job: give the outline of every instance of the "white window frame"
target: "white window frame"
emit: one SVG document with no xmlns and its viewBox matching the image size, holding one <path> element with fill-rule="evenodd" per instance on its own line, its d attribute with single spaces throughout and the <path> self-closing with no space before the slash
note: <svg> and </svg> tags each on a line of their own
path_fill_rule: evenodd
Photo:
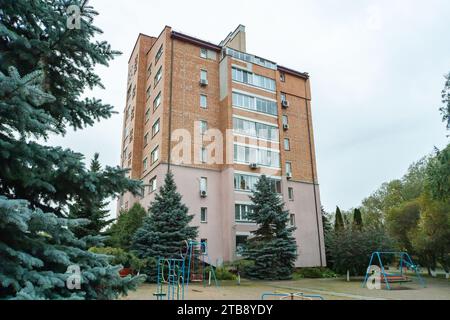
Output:
<svg viewBox="0 0 450 320">
<path fill-rule="evenodd" d="M 161 45 L 157 52 L 155 56 L 155 65 L 158 62 L 163 53 L 163 44 L 161 44 Z"/>
<path fill-rule="evenodd" d="M 153 111 L 155 111 L 161 104 L 161 91 L 160 91 L 153 101 Z"/>
<path fill-rule="evenodd" d="M 145 148 L 148 144 L 148 140 L 149 132 L 147 132 L 144 136 L 144 146 Z"/>
<path fill-rule="evenodd" d="M 201 135 L 205 135 L 208 130 L 208 122 L 205 120 L 201 120 L 199 121 L 200 129 L 200 133 Z"/>
<path fill-rule="evenodd" d="M 207 95 L 205 94 L 200 94 L 200 107 L 204 109 L 207 109 L 208 107 L 208 102 Z"/>
<path fill-rule="evenodd" d="M 205 164 L 206 162 L 207 164 L 207 148 L 203 146 L 201 146 L 199 152 L 200 150 L 200 159 L 201 163 Z"/>
<path fill-rule="evenodd" d="M 286 161 L 285 163 L 285 167 L 286 173 L 291 173 L 292 175 L 292 162 L 290 161 Z"/>
<path fill-rule="evenodd" d="M 149 180 L 149 191 L 148 193 L 150 194 L 156 191 L 157 189 L 157 176 L 154 177 Z"/>
<path fill-rule="evenodd" d="M 292 187 L 288 187 L 288 199 L 291 201 L 295 200 L 294 199 L 294 188 Z"/>
<path fill-rule="evenodd" d="M 155 147 L 151 152 L 151 165 L 152 165 L 158 161 L 159 159 L 159 145 Z"/>
<path fill-rule="evenodd" d="M 284 150 L 286 151 L 290 151 L 291 149 L 290 143 L 290 139 L 288 138 L 284 138 Z"/>
<path fill-rule="evenodd" d="M 200 72 L 200 80 L 206 80 L 207 82 L 208 78 L 208 71 L 205 69 L 201 69 Z M 206 77 L 203 77 L 204 76 Z"/>
<path fill-rule="evenodd" d="M 156 87 L 158 83 L 159 83 L 162 78 L 162 67 L 161 65 L 157 72 L 154 78 L 154 87 Z"/>
<path fill-rule="evenodd" d="M 156 136 L 159 133 L 160 129 L 160 118 L 159 118 L 153 123 L 152 128 L 152 138 Z M 154 129 L 157 128 L 157 130 Z"/>
<path fill-rule="evenodd" d="M 148 158 L 146 157 L 143 161 L 143 169 L 145 172 L 148 168 Z"/>
<path fill-rule="evenodd" d="M 201 177 L 200 180 L 200 192 L 204 192 L 203 191 L 207 192 L 208 186 L 208 181 L 207 177 Z"/>
<path fill-rule="evenodd" d="M 200 57 L 204 59 L 207 59 L 208 55 L 208 50 L 205 48 L 200 48 Z"/>
<path fill-rule="evenodd" d="M 251 207 L 252 205 L 248 203 L 235 203 L 235 208 L 234 212 L 235 216 L 235 222 L 239 224 L 240 223 L 255 223 L 247 218 L 248 219 L 245 219 L 243 218 L 243 214 L 249 211 L 243 211 L 243 207 L 244 208 L 251 210 Z M 239 219 L 236 215 L 236 206 L 240 207 L 239 208 Z"/>
<path fill-rule="evenodd" d="M 289 215 L 289 226 L 294 227 L 296 224 L 296 219 L 295 214 L 290 213 L 292 214 Z"/>
<path fill-rule="evenodd" d="M 200 222 L 203 223 L 207 223 L 208 221 L 208 208 L 206 207 L 201 207 L 200 210 Z M 204 215 L 204 220 L 203 217 L 203 213 Z"/>
</svg>

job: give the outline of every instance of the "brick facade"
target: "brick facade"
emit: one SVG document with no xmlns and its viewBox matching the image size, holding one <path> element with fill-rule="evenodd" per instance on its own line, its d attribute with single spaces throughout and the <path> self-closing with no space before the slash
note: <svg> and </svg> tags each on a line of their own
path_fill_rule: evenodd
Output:
<svg viewBox="0 0 450 320">
<path fill-rule="evenodd" d="M 236 244 L 237 238 L 248 236 L 256 226 L 251 223 L 242 223 L 235 220 L 235 206 L 249 203 L 249 193 L 234 188 L 234 177 L 236 173 L 254 176 L 265 174 L 281 181 L 281 194 L 292 213 L 297 227 L 296 236 L 299 252 L 298 266 L 326 265 L 320 211 L 320 199 L 318 186 L 311 113 L 311 99 L 309 75 L 275 65 L 261 66 L 255 60 L 245 61 L 231 56 L 225 51 L 226 47 L 237 50 L 245 48 L 245 29 L 242 25 L 219 46 L 174 31 L 166 26 L 157 38 L 140 34 L 130 58 L 127 101 L 124 113 L 124 134 L 122 142 L 122 166 L 131 169 L 131 178 L 140 179 L 146 184 L 156 176 L 158 189 L 163 182 L 164 176 L 170 166 L 180 191 L 194 218 L 193 224 L 198 225 L 201 239 L 207 239 L 210 253 L 216 263 L 238 259 Z M 253 169 L 247 164 L 233 162 L 234 143 L 279 153 L 280 167 L 267 167 L 263 166 Z M 279 141 L 263 141 L 254 137 L 233 133 L 233 117 L 279 128 Z M 276 102 L 278 115 L 273 115 L 233 106 L 233 91 Z M 276 90 L 268 90 L 232 80 L 232 66 L 275 80 Z M 118 211 L 128 209 L 136 201 L 148 207 L 155 193 L 147 187 L 143 197 L 134 197 L 127 193 L 119 200 Z M 217 163 L 202 163 L 200 157 L 201 147 L 208 147 L 213 139 L 223 140 L 223 148 L 215 151 Z M 208 179 L 208 197 L 200 197 L 199 188 L 202 176 Z M 203 136 L 199 134 L 199 121 L 206 121 L 211 132 Z M 180 149 L 183 132 L 192 138 L 185 143 L 184 153 L 174 151 Z M 200 213 L 202 206 L 208 210 L 208 222 L 200 222 Z M 207 71 L 207 85 L 200 85 L 200 70 Z M 292 176 L 286 178 L 286 161 L 292 164 Z M 159 120 L 160 131 L 152 137 L 152 126 Z M 152 164 L 151 153 L 158 147 L 159 158 Z M 288 116 L 289 128 L 284 131 L 282 120 L 284 115 Z M 201 108 L 200 95 L 206 96 L 207 108 Z M 282 92 L 290 106 L 284 109 L 281 102 Z M 161 67 L 161 79 L 155 86 L 155 76 Z M 284 150 L 284 138 L 289 138 L 290 150 Z M 159 94 L 161 98 L 159 107 L 154 110 L 154 102 Z M 288 188 L 292 188 L 294 197 L 288 201 Z M 134 135 L 130 139 L 131 128 Z M 132 118 L 130 110 L 134 110 Z"/>
</svg>

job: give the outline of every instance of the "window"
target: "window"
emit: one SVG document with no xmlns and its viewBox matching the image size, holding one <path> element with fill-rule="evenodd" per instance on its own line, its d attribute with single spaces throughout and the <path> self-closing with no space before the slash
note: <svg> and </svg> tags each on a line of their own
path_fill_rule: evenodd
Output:
<svg viewBox="0 0 450 320">
<path fill-rule="evenodd" d="M 148 121 L 150 118 L 150 108 L 147 108 L 145 114 L 145 122 L 149 122 Z"/>
<path fill-rule="evenodd" d="M 159 119 L 157 120 L 156 120 L 152 127 L 152 137 L 154 137 L 160 130 L 160 119 Z"/>
<path fill-rule="evenodd" d="M 200 244 L 201 242 L 201 249 L 202 253 L 206 254 L 207 252 L 207 239 L 201 239 Z"/>
<path fill-rule="evenodd" d="M 131 129 L 129 136 L 129 143 L 131 143 L 133 139 L 133 129 Z"/>
<path fill-rule="evenodd" d="M 123 150 L 122 158 L 125 159 L 126 157 L 127 152 L 127 148 L 126 146 Z"/>
<path fill-rule="evenodd" d="M 200 219 L 201 223 L 207 223 L 207 209 L 206 207 L 202 207 L 201 210 Z"/>
<path fill-rule="evenodd" d="M 239 223 L 240 222 L 251 222 L 248 217 L 248 214 L 252 212 L 253 210 L 251 205 L 243 204 L 235 204 L 235 221 Z"/>
<path fill-rule="evenodd" d="M 288 187 L 288 196 L 289 200 L 294 200 L 294 189 L 292 187 Z"/>
<path fill-rule="evenodd" d="M 203 192 L 207 192 L 207 178 L 205 177 L 201 177 L 200 180 L 200 191 Z"/>
<path fill-rule="evenodd" d="M 162 65 L 158 70 L 154 78 L 154 86 L 155 88 L 161 79 L 162 77 Z"/>
<path fill-rule="evenodd" d="M 242 191 L 251 192 L 255 190 L 256 183 L 258 182 L 259 178 L 259 176 L 240 174 L 236 173 L 234 176 L 234 189 L 238 191 Z M 281 194 L 281 180 L 277 179 L 269 178 L 270 183 L 272 192 L 276 193 Z"/>
<path fill-rule="evenodd" d="M 277 168 L 280 168 L 280 157 L 279 152 L 272 151 L 264 149 L 260 149 L 248 146 L 234 145 L 234 160 L 235 162 L 248 164 L 252 163 L 256 163 L 260 165 Z"/>
<path fill-rule="evenodd" d="M 290 149 L 290 142 L 289 138 L 285 138 L 284 141 L 284 147 L 285 151 L 289 151 Z"/>
<path fill-rule="evenodd" d="M 131 83 L 127 91 L 127 102 L 129 100 L 131 93 L 132 88 Z"/>
<path fill-rule="evenodd" d="M 163 45 L 161 45 L 156 54 L 155 59 L 155 66 L 156 64 L 159 60 L 162 55 L 163 51 Z"/>
<path fill-rule="evenodd" d="M 200 57 L 206 59 L 207 57 L 207 49 L 203 48 L 201 48 L 200 51 Z"/>
<path fill-rule="evenodd" d="M 151 62 L 147 70 L 147 77 L 148 79 L 151 75 L 152 71 L 152 64 Z"/>
<path fill-rule="evenodd" d="M 242 256 L 243 250 L 248 238 L 248 236 L 242 235 L 236 235 L 236 255 L 238 256 Z"/>
<path fill-rule="evenodd" d="M 226 49 L 226 53 L 234 58 L 245 61 L 257 64 L 262 66 L 268 68 L 275 70 L 277 69 L 277 65 L 274 63 L 259 57 L 255 56 L 235 50 L 227 47 Z"/>
<path fill-rule="evenodd" d="M 134 85 L 132 91 L 132 99 L 135 97 L 136 93 L 136 85 Z"/>
<path fill-rule="evenodd" d="M 202 94 L 200 96 L 200 104 L 201 108 L 202 108 L 206 109 L 207 107 L 207 96 Z"/>
<path fill-rule="evenodd" d="M 147 170 L 148 164 L 148 160 L 146 157 L 143 161 L 143 169 L 144 171 Z"/>
<path fill-rule="evenodd" d="M 254 86 L 272 91 L 276 90 L 275 80 L 259 75 L 252 73 L 248 71 L 233 67 L 232 70 L 232 80 L 240 82 Z"/>
<path fill-rule="evenodd" d="M 286 101 L 286 94 L 285 93 L 281 93 L 280 98 L 281 96 L 281 101 Z"/>
<path fill-rule="evenodd" d="M 157 160 L 158 162 L 159 156 L 159 146 L 155 147 L 151 153 L 151 164 L 154 164 Z"/>
<path fill-rule="evenodd" d="M 156 176 L 152 178 L 149 181 L 149 194 L 154 192 L 155 190 L 156 192 L 157 186 L 157 178 Z"/>
<path fill-rule="evenodd" d="M 290 162 L 286 162 L 285 167 L 286 165 L 286 173 L 291 173 L 292 175 L 292 163 Z"/>
<path fill-rule="evenodd" d="M 200 72 L 200 79 L 203 80 L 207 80 L 207 71 L 202 69 Z"/>
<path fill-rule="evenodd" d="M 161 93 L 160 91 L 154 100 L 153 103 L 153 109 L 154 111 L 160 106 L 161 102 Z"/>
<path fill-rule="evenodd" d="M 150 134 L 146 133 L 144 136 L 144 146 L 145 148 L 148 144 L 148 135 Z"/>
<path fill-rule="evenodd" d="M 289 225 L 293 227 L 294 225 L 295 227 L 295 214 L 290 214 L 289 223 Z"/>
<path fill-rule="evenodd" d="M 282 117 L 282 121 L 283 125 L 288 125 L 289 124 L 288 120 L 288 116 L 287 115 L 283 115 Z"/>
<path fill-rule="evenodd" d="M 200 123 L 200 131 L 201 135 L 203 135 L 207 132 L 208 128 L 208 124 L 207 121 L 201 120 Z"/>
<path fill-rule="evenodd" d="M 276 116 L 278 113 L 277 106 L 276 102 L 239 93 L 233 92 L 232 96 L 232 100 L 233 106 L 246 109 L 251 110 Z"/>
<path fill-rule="evenodd" d="M 235 117 L 233 119 L 233 126 L 234 132 L 245 135 L 255 137 L 262 139 L 274 141 L 279 141 L 278 131 L 278 127 L 270 125 L 252 121 Z"/>
<path fill-rule="evenodd" d="M 280 72 L 280 80 L 281 82 L 285 82 L 285 73 L 284 72 Z"/>
<path fill-rule="evenodd" d="M 203 147 L 203 145 L 200 149 L 200 160 L 202 163 L 206 163 L 207 161 L 207 151 L 206 147 Z"/>
<path fill-rule="evenodd" d="M 146 99 L 147 101 L 150 97 L 151 93 L 151 85 L 147 88 L 146 93 Z"/>
<path fill-rule="evenodd" d="M 134 63 L 134 69 L 133 74 L 135 74 L 137 70 L 138 62 L 139 55 L 138 57 L 138 54 L 135 58 Z"/>
</svg>

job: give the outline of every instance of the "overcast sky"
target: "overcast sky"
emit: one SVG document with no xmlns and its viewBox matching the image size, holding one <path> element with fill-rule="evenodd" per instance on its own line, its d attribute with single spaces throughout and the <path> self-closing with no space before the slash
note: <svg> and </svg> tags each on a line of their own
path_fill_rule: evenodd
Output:
<svg viewBox="0 0 450 320">
<path fill-rule="evenodd" d="M 439 113 L 440 95 L 444 82 L 443 75 L 450 70 L 450 1 L 444 0 L 415 1 L 411 0 L 377 1 L 373 0 L 233 1 L 181 1 L 129 0 L 125 1 L 91 0 L 91 4 L 100 14 L 94 23 L 104 31 L 101 38 L 111 43 L 114 49 L 122 51 L 123 55 L 112 62 L 108 68 L 99 67 L 98 71 L 107 89 L 92 91 L 92 95 L 114 105 L 119 114 L 88 129 L 51 139 L 50 143 L 72 148 L 91 158 L 94 152 L 99 152 L 102 164 L 119 165 L 122 116 L 126 98 L 127 63 L 138 33 L 158 36 L 166 24 L 177 30 L 217 44 L 240 24 L 246 25 L 247 51 L 291 68 L 310 73 L 313 98 L 312 109 L 322 203 L 329 212 L 337 205 L 344 209 L 357 206 L 383 182 L 402 176 L 412 162 L 431 152 L 435 146 L 440 148 L 447 144 L 446 132 Z"/>
</svg>

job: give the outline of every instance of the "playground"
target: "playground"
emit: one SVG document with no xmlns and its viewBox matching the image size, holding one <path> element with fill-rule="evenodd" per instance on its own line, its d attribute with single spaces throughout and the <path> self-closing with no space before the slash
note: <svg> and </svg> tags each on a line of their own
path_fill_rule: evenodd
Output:
<svg viewBox="0 0 450 320">
<path fill-rule="evenodd" d="M 268 292 L 290 293 L 291 292 L 302 292 L 308 295 L 318 295 L 322 296 L 324 300 L 450 300 L 450 280 L 443 278 L 425 278 L 427 285 L 424 289 L 420 284 L 414 282 L 396 285 L 390 290 L 370 290 L 361 286 L 364 277 L 352 278 L 349 283 L 343 278 L 317 279 L 302 279 L 294 281 L 251 281 L 242 279 L 241 284 L 237 285 L 236 281 L 221 281 L 218 288 L 213 285 L 204 287 L 201 283 L 191 284 L 185 292 L 185 300 L 260 300 L 263 293 Z M 156 300 L 153 294 L 157 289 L 157 284 L 144 284 L 136 292 L 130 292 L 129 296 L 121 298 L 124 300 Z M 276 297 L 267 299 L 280 299 Z"/>
<path fill-rule="evenodd" d="M 425 275 L 406 252 L 373 252 L 370 258 L 365 277 L 306 279 L 283 281 L 252 281 L 244 279 L 221 281 L 217 280 L 213 268 L 206 269 L 208 258 L 207 247 L 204 243 L 188 240 L 185 245 L 179 259 L 159 259 L 157 269 L 157 284 L 144 284 L 136 292 L 132 292 L 123 300 L 450 300 L 450 282 L 448 278 L 440 277 L 432 278 Z"/>
</svg>

